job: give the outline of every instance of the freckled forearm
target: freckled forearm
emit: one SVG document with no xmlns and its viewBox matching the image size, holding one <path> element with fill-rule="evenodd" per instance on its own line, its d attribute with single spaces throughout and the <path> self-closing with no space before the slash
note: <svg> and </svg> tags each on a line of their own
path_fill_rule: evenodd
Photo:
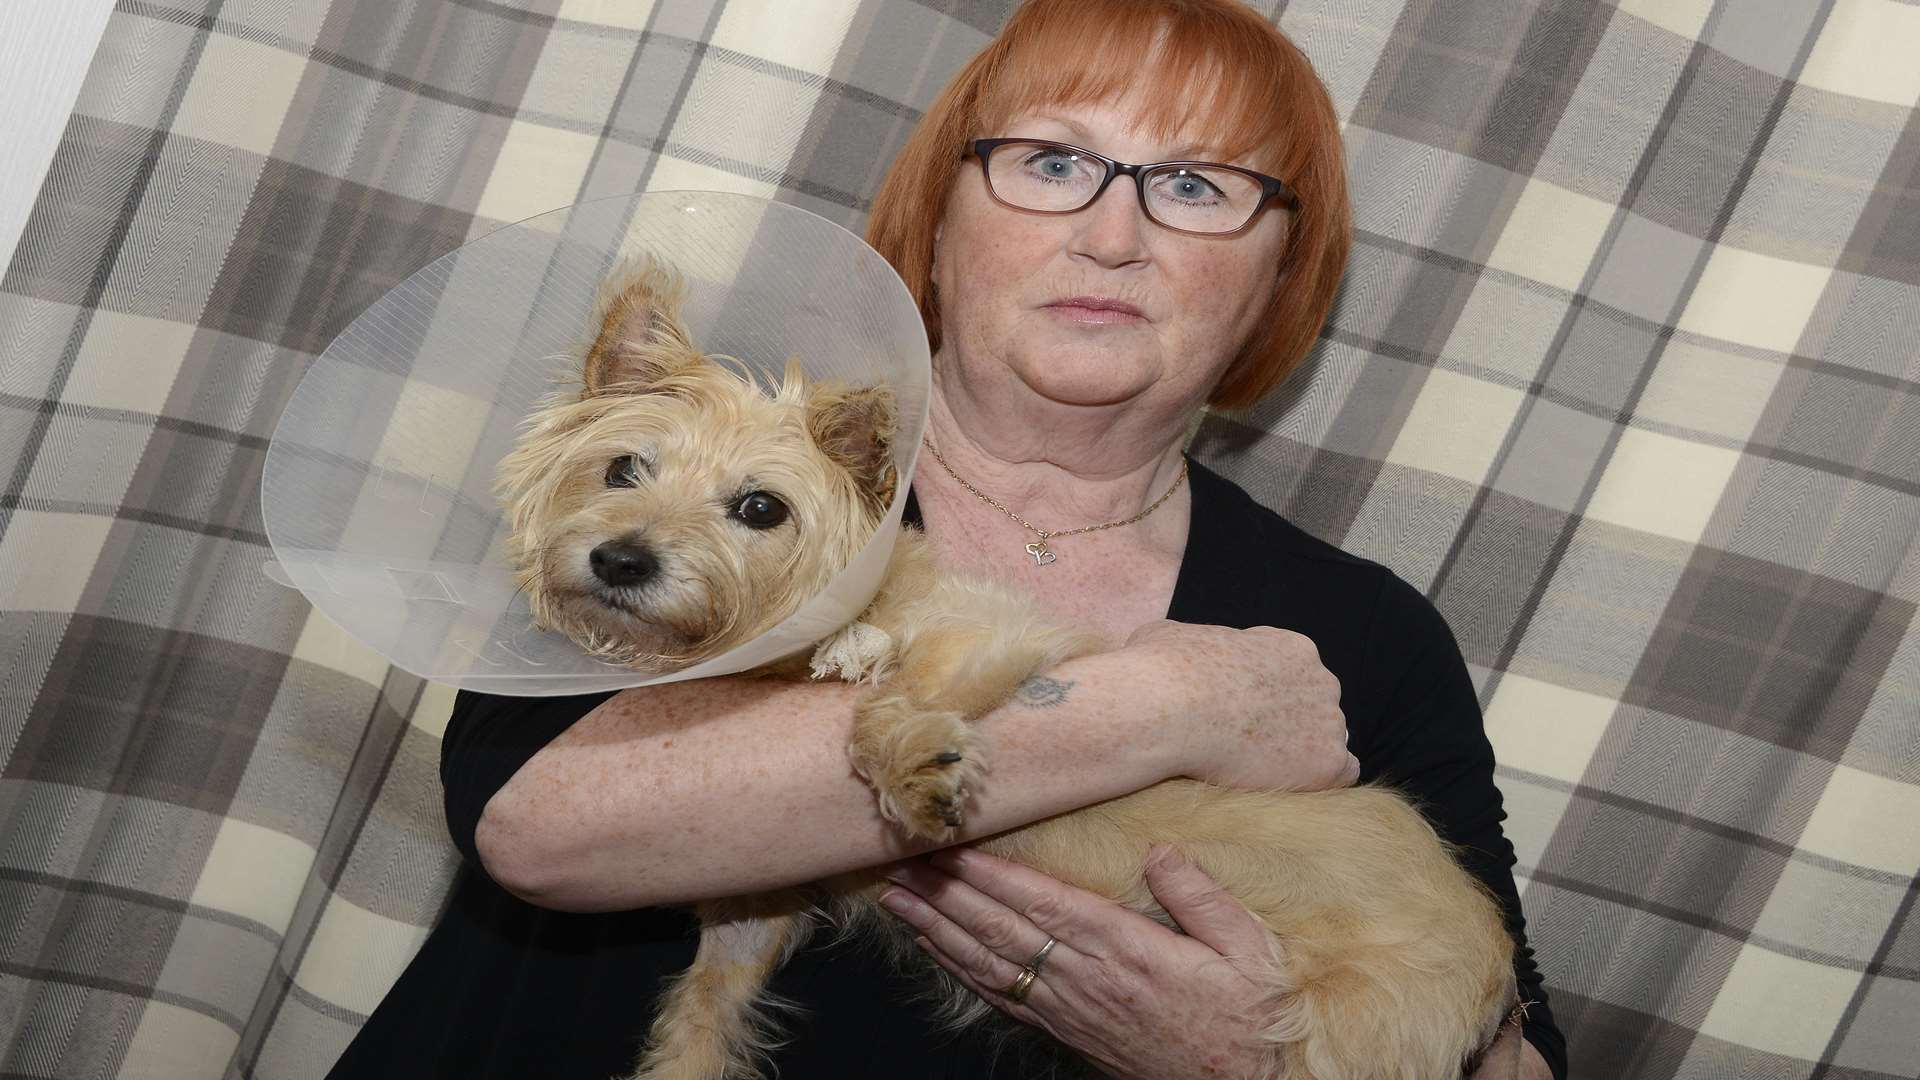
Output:
<svg viewBox="0 0 1920 1080">
<path fill-rule="evenodd" d="M 803 684 L 760 679 L 724 679 L 647 688 L 613 697 L 535 755 L 489 802 L 477 840 L 491 873 L 530 901 L 568 910 L 612 910 L 761 891 L 898 859 L 935 845 L 908 841 L 879 815 L 872 790 L 851 770 L 846 751 L 858 689 L 839 683 Z M 1138 677 L 1101 657 L 1087 657 L 1025 684 L 1014 699 L 980 720 L 989 770 L 974 790 L 961 840 L 987 835 L 1144 787 L 1178 771 L 1143 734 L 1151 695 Z"/>
<path fill-rule="evenodd" d="M 541 750 L 489 802 L 481 829 L 494 834 L 508 872 L 502 878 L 533 901 L 575 910 L 611 910 L 749 891 L 772 884 L 758 878 L 822 834 L 888 840 L 865 786 L 849 770 L 843 750 L 855 692 L 840 683 L 804 687 L 759 680 L 726 679 L 653 688 L 612 698 Z"/>
</svg>

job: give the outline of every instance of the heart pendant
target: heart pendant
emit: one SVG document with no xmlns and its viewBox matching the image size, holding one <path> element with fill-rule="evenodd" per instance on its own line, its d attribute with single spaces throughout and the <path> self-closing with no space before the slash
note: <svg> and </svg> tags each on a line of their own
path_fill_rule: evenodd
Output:
<svg viewBox="0 0 1920 1080">
<path fill-rule="evenodd" d="M 1040 541 L 1027 544 L 1024 549 L 1035 559 L 1037 566 L 1044 566 L 1053 563 L 1057 558 L 1056 553 L 1048 548 L 1045 541 Z"/>
</svg>

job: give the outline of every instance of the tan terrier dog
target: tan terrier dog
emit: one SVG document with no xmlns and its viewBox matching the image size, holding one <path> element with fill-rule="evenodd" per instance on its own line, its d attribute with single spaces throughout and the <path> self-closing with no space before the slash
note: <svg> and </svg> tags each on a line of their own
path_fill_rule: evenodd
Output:
<svg viewBox="0 0 1920 1080">
<path fill-rule="evenodd" d="M 891 454 L 897 414 L 890 391 L 812 383 L 791 363 L 780 386 L 768 388 L 696 348 L 678 317 L 682 293 L 670 275 L 649 261 L 616 274 L 596 314 L 579 389 L 557 395 L 532 416 L 499 473 L 519 575 L 537 620 L 601 657 L 656 673 L 708 659 L 769 629 L 821 590 L 872 536 L 899 483 Z M 1511 942 L 1493 898 L 1457 865 L 1429 825 L 1398 795 L 1377 787 L 1301 794 L 1242 792 L 1179 779 L 985 840 L 977 845 L 1172 925 L 1144 883 L 1144 858 L 1154 844 L 1172 844 L 1260 918 L 1272 933 L 1273 956 L 1260 958 L 1273 1003 L 1267 1030 L 1278 1080 L 1426 1080 L 1459 1076 L 1464 1062 L 1491 1042 L 1515 998 Z M 1095 639 L 1048 625 L 1027 601 L 1002 587 L 939 572 L 923 536 L 910 528 L 901 536 L 879 593 L 857 622 L 804 655 L 764 669 L 789 678 L 832 674 L 873 685 L 856 706 L 852 767 L 875 788 L 882 814 L 913 836 L 947 840 L 962 821 L 968 783 L 985 765 L 969 725 L 1039 671 L 1102 647 Z M 920 960 L 911 929 L 876 906 L 884 880 L 867 870 L 798 889 L 701 903 L 698 955 L 664 995 L 636 1080 L 713 1080 L 761 1075 L 757 1063 L 777 1041 L 764 989 L 820 919 L 877 930 L 903 959 Z M 925 960 L 942 984 L 956 1026 L 1005 1017 Z"/>
</svg>

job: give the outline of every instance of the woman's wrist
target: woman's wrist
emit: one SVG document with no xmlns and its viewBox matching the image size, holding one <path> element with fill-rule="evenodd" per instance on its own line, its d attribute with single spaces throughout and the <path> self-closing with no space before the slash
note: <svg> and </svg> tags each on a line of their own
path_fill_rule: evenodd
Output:
<svg viewBox="0 0 1920 1080">
<path fill-rule="evenodd" d="M 1102 662 L 1096 676 L 1112 689 L 1117 700 L 1127 703 L 1117 736 L 1125 738 L 1140 757 L 1138 766 L 1151 783 L 1177 778 L 1206 779 L 1217 774 L 1221 750 L 1208 710 L 1201 705 L 1202 696 L 1193 683 L 1197 675 L 1190 665 L 1150 642 L 1129 644 L 1111 652 L 1087 659 Z"/>
<path fill-rule="evenodd" d="M 1024 729 L 1051 714 L 1088 727 L 1085 737 L 1093 756 L 1087 764 L 1101 770 L 1114 790 L 1106 798 L 1123 795 L 1171 778 L 1188 775 L 1202 755 L 1200 743 L 1178 719 L 1178 710 L 1165 672 L 1140 663 L 1134 651 L 1125 648 L 1066 661 L 1023 682 L 1009 701 L 983 719 L 994 742 L 1018 753 Z"/>
</svg>

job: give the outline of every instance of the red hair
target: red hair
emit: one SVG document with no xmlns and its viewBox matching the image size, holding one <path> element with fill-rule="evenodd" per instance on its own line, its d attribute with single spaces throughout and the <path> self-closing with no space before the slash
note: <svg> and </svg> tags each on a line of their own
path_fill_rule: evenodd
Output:
<svg viewBox="0 0 1920 1080">
<path fill-rule="evenodd" d="M 1351 228 L 1339 124 L 1327 92 L 1303 54 L 1270 22 L 1235 0 L 1029 0 L 943 90 L 897 156 L 875 199 L 866 238 L 904 278 L 921 310 L 934 350 L 940 347 L 941 328 L 932 288 L 933 238 L 971 140 L 1001 134 L 999 127 L 1030 108 L 1111 102 L 1138 93 L 1147 111 L 1138 121 L 1147 132 L 1163 140 L 1196 134 L 1223 157 L 1282 178 L 1300 198 L 1279 260 L 1277 289 L 1259 331 L 1240 350 L 1208 400 L 1219 408 L 1244 409 L 1282 381 L 1309 351 L 1331 306 L 1347 258 Z M 1212 96 L 1195 103 L 1194 89 L 1203 87 Z"/>
</svg>

